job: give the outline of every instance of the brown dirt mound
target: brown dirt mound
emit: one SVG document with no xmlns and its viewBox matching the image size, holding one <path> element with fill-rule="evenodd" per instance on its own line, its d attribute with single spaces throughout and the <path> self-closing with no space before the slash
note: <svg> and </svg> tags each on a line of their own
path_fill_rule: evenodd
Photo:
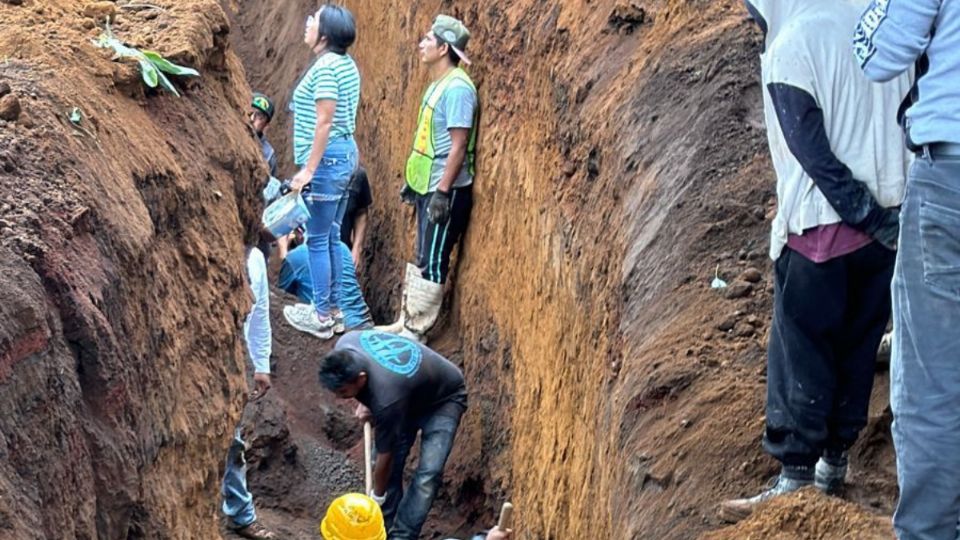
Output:
<svg viewBox="0 0 960 540">
<path fill-rule="evenodd" d="M 160 9 L 130 10 L 106 1 L 0 2 L 0 90 L 5 93 L 0 136 L 0 332 L 0 538 L 211 538 L 215 533 L 220 467 L 235 422 L 239 419 L 245 358 L 237 331 L 250 303 L 244 286 L 241 216 L 256 216 L 257 188 L 266 172 L 244 118 L 247 92 L 240 63 L 226 48 L 227 19 L 214 1 L 160 0 Z M 115 35 L 137 46 L 146 46 L 203 73 L 197 80 L 176 80 L 184 97 L 144 89 L 136 66 L 110 60 L 110 54 L 92 46 L 102 12 L 116 12 Z M 67 121 L 73 106 L 83 109 L 82 130 Z"/>
<path fill-rule="evenodd" d="M 750 518 L 734 526 L 700 536 L 701 540 L 892 540 L 894 536 L 890 519 L 865 512 L 862 507 L 834 498 L 824 496 L 811 487 L 797 493 L 777 498 L 758 509 Z"/>
</svg>

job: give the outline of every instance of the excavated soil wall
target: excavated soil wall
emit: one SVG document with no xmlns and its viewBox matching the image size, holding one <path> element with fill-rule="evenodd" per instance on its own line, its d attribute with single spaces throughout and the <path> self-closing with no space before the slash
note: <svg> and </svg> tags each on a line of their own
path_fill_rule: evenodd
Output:
<svg viewBox="0 0 960 540">
<path fill-rule="evenodd" d="M 110 2 L 5 0 L 0 6 L 0 297 L 0 537 L 22 539 L 217 538 L 219 471 L 242 406 L 244 358 L 239 329 L 250 302 L 245 287 L 242 221 L 259 216 L 257 188 L 266 174 L 255 140 L 244 123 L 249 95 L 241 64 L 227 48 L 228 21 L 215 1 L 161 0 L 151 9 L 129 9 Z M 183 97 L 145 89 L 135 64 L 112 61 L 108 53 L 91 45 L 109 13 L 117 37 L 133 45 L 154 50 L 203 73 L 197 80 L 176 80 Z M 69 121 L 74 106 L 83 111 L 78 126 Z"/>
<path fill-rule="evenodd" d="M 358 138 L 374 189 L 373 223 L 361 276 L 376 314 L 384 321 L 397 313 L 403 263 L 412 255 L 414 219 L 397 198 L 421 94 L 429 80 L 416 55 L 416 44 L 438 11 L 460 16 L 472 30 L 470 72 L 478 86 L 482 108 L 475 203 L 470 230 L 459 254 L 448 322 L 433 336 L 432 344 L 464 365 L 472 400 L 447 471 L 449 500 L 478 523 L 489 522 L 500 498 L 508 495 L 517 506 L 522 538 L 691 538 L 718 526 L 716 502 L 759 488 L 777 468 L 760 450 L 766 336 L 772 288 L 766 249 L 775 180 L 765 148 L 758 60 L 761 39 L 738 1 L 605 0 L 477 2 L 351 0 L 345 3 L 357 16 L 359 37 L 354 51 L 364 78 Z M 247 68 L 252 86 L 275 95 L 285 110 L 287 97 L 311 57 L 302 42 L 303 22 L 318 3 L 224 1 L 235 23 L 232 39 Z M 885 401 L 879 390 L 866 440 L 857 451 L 852 469 L 865 490 L 854 498 L 887 512 L 895 494 Z M 289 171 L 289 117 L 281 113 L 271 134 Z M 732 284 L 728 291 L 709 290 L 715 271 Z"/>
<path fill-rule="evenodd" d="M 426 75 L 416 57 L 416 43 L 440 10 L 460 16 L 474 33 L 469 49 L 482 105 L 475 209 L 460 253 L 446 319 L 430 342 L 464 367 L 472 400 L 448 469 L 439 507 L 458 509 L 464 523 L 488 524 L 504 496 L 516 503 L 519 538 L 692 538 L 717 527 L 716 502 L 759 488 L 776 466 L 760 452 L 766 332 L 769 324 L 771 277 L 765 251 L 774 180 L 765 148 L 757 58 L 760 40 L 737 0 L 600 0 L 481 2 L 349 0 L 360 26 L 356 54 L 364 79 L 358 138 L 374 189 L 369 249 L 360 273 L 368 298 L 381 321 L 397 313 L 403 264 L 412 254 L 413 217 L 396 197 Z M 286 100 L 310 55 L 302 43 L 303 21 L 318 5 L 309 1 L 193 0 L 160 0 L 144 10 L 123 2 L 3 0 L 0 4 L 0 94 L 6 82 L 15 98 L 0 97 L 0 283 L 4 299 L 0 311 L 0 536 L 19 538 L 215 538 L 220 463 L 241 408 L 243 360 L 238 331 L 245 309 L 241 218 L 256 215 L 257 189 L 266 173 L 245 122 L 249 84 L 278 98 L 280 113 L 270 133 L 287 173 L 291 171 Z M 88 43 L 104 13 L 117 13 L 118 36 L 201 70 L 202 78 L 177 82 L 184 98 L 144 90 L 135 66 L 115 62 Z M 882 375 L 869 426 L 852 459 L 856 501 L 888 513 L 895 489 Z M 875 521 L 853 515 L 860 510 L 823 499 L 805 514 L 788 502 L 763 519 L 726 532 L 731 537 L 787 528 L 818 531 L 822 538 Z M 285 506 L 283 488 L 269 493 L 272 470 L 252 472 L 252 482 L 277 509 L 308 513 L 332 494 L 305 490 Z M 309 381 L 312 360 L 296 339 L 278 331 L 277 341 L 294 345 L 303 357 L 282 358 L 278 391 Z M 323 407 L 295 395 L 285 396 L 293 431 L 314 429 Z M 721 293 L 708 288 L 715 271 L 732 285 Z M 66 118 L 75 105 L 86 113 L 78 128 Z M 329 485 L 357 483 L 344 470 Z"/>
</svg>

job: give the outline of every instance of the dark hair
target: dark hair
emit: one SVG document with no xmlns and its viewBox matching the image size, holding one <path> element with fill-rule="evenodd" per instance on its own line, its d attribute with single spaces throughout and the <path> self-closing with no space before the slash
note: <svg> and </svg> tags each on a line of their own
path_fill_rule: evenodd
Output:
<svg viewBox="0 0 960 540">
<path fill-rule="evenodd" d="M 354 17 L 350 11 L 341 5 L 324 4 L 320 13 L 318 23 L 319 29 L 318 38 L 326 36 L 329 51 L 339 54 L 345 54 L 347 50 L 354 42 L 356 38 L 356 29 Z"/>
<path fill-rule="evenodd" d="M 336 391 L 356 381 L 363 370 L 361 364 L 356 358 L 353 352 L 346 349 L 335 349 L 326 354 L 321 360 L 321 364 L 318 372 L 320 383 L 326 388 L 331 391 Z"/>
<path fill-rule="evenodd" d="M 448 47 L 447 56 L 453 66 L 458 67 L 461 61 L 461 58 L 454 50 L 452 45 L 441 37 L 434 31 L 434 36 L 438 44 L 438 46 L 446 44 Z"/>
</svg>

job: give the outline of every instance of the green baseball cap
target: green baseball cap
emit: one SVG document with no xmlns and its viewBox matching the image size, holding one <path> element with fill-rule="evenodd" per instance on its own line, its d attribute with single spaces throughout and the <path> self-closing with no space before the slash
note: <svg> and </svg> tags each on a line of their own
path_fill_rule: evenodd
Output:
<svg viewBox="0 0 960 540">
<path fill-rule="evenodd" d="M 273 102 L 265 95 L 261 93 L 254 93 L 252 98 L 251 107 L 260 111 L 267 116 L 268 121 L 271 121 L 275 110 Z"/>
<path fill-rule="evenodd" d="M 436 17 L 431 29 L 442 41 L 448 44 L 461 59 L 465 63 L 469 65 L 471 62 L 464 51 L 468 43 L 470 36 L 469 31 L 461 21 L 453 17 L 441 14 Z"/>
</svg>

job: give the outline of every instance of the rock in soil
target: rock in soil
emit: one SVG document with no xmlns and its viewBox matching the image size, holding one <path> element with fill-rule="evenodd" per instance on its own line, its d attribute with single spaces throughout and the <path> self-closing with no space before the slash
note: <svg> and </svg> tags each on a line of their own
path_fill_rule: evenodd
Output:
<svg viewBox="0 0 960 540">
<path fill-rule="evenodd" d="M 733 329 L 737 323 L 737 316 L 733 315 L 730 315 L 717 324 L 716 328 L 722 332 L 726 332 Z"/>
<path fill-rule="evenodd" d="M 99 20 L 101 20 L 109 16 L 112 22 L 115 19 L 117 11 L 116 5 L 112 2 L 106 1 L 99 1 L 86 5 L 83 10 L 83 16 Z"/>
<path fill-rule="evenodd" d="M 15 94 L 9 94 L 0 98 L 0 119 L 7 121 L 16 121 L 20 115 L 22 109 L 19 100 Z"/>
<path fill-rule="evenodd" d="M 745 270 L 740 276 L 739 279 L 750 283 L 758 283 L 762 278 L 762 272 L 756 268 L 750 267 Z"/>
<path fill-rule="evenodd" d="M 747 296 L 753 291 L 753 285 L 747 281 L 736 280 L 725 289 L 724 294 L 727 299 L 739 299 Z"/>
</svg>

